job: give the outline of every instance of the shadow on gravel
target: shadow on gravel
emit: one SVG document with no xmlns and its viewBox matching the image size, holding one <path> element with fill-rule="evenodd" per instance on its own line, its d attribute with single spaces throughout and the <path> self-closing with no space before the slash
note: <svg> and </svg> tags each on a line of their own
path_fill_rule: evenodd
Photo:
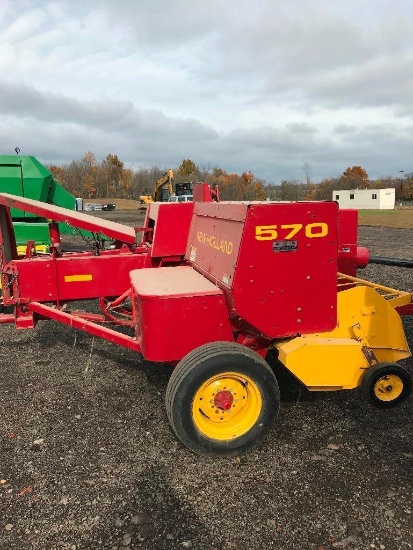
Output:
<svg viewBox="0 0 413 550">
<path fill-rule="evenodd" d="M 59 353 L 58 348 L 62 343 L 69 347 L 75 348 L 83 356 L 85 366 L 91 355 L 93 358 L 93 363 L 94 367 L 99 368 L 99 358 L 106 362 L 109 356 L 114 365 L 121 370 L 140 372 L 146 376 L 148 383 L 156 385 L 166 385 L 172 371 L 172 367 L 163 363 L 152 363 L 144 360 L 141 355 L 125 348 L 107 342 L 97 337 L 93 337 L 87 333 L 50 322 L 41 322 L 36 326 L 37 340 L 40 348 L 49 350 L 53 353 L 53 348 L 56 348 L 56 353 Z"/>
<path fill-rule="evenodd" d="M 266 357 L 266 360 L 272 369 L 277 379 L 280 389 L 281 401 L 284 402 L 313 401 L 317 399 L 316 393 L 308 391 L 293 375 L 278 359 L 276 351 L 269 351 Z"/>
<path fill-rule="evenodd" d="M 190 503 L 177 497 L 175 492 L 168 482 L 169 476 L 160 465 L 149 468 L 143 471 L 132 488 L 129 492 L 129 499 L 125 507 L 127 514 L 125 521 L 125 533 L 122 541 L 125 546 L 143 544 L 145 549 L 154 549 L 159 550 L 177 548 L 191 548 L 195 540 L 202 543 L 202 548 L 212 548 L 214 542 L 206 526 L 194 513 Z"/>
<path fill-rule="evenodd" d="M 360 388 L 347 392 L 341 392 L 330 398 L 334 398 L 334 406 L 339 416 L 345 419 L 348 426 L 347 441 L 360 462 L 365 462 L 366 470 L 370 470 L 369 483 L 381 491 L 392 490 L 396 487 L 401 488 L 407 488 L 411 485 L 413 449 L 411 440 L 406 429 L 410 426 L 413 409 L 411 398 L 400 406 L 393 409 L 383 410 L 375 408 L 366 402 Z"/>
</svg>

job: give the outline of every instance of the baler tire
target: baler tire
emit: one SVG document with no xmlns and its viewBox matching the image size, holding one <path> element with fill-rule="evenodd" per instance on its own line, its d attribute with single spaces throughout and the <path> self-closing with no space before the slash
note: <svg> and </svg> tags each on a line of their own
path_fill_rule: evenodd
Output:
<svg viewBox="0 0 413 550">
<path fill-rule="evenodd" d="M 165 401 L 167 414 L 171 427 L 178 439 L 194 453 L 205 456 L 228 456 L 242 454 L 261 442 L 275 421 L 280 403 L 280 393 L 275 375 L 265 360 L 254 351 L 242 345 L 231 342 L 213 342 L 199 347 L 185 356 L 175 368 L 168 383 Z"/>
<path fill-rule="evenodd" d="M 368 403 L 378 408 L 387 409 L 395 407 L 401 404 L 410 396 L 412 389 L 412 379 L 408 371 L 403 367 L 395 363 L 380 363 L 369 368 L 364 375 L 361 385 L 364 396 Z"/>
</svg>

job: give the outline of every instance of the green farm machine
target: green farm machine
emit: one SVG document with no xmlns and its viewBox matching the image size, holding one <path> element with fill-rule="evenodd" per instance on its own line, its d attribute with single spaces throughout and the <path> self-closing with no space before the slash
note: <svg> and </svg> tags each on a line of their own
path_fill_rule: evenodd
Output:
<svg viewBox="0 0 413 550">
<path fill-rule="evenodd" d="M 76 198 L 66 190 L 57 182 L 52 173 L 48 170 L 33 156 L 0 155 L 0 192 L 3 192 L 63 207 L 70 210 L 76 210 Z M 49 225 L 47 219 L 24 211 L 12 208 L 11 212 L 17 246 L 25 249 L 29 241 L 35 241 L 37 252 L 46 252 L 50 244 Z M 72 234 L 73 230 L 69 225 L 60 224 L 60 232 Z"/>
</svg>

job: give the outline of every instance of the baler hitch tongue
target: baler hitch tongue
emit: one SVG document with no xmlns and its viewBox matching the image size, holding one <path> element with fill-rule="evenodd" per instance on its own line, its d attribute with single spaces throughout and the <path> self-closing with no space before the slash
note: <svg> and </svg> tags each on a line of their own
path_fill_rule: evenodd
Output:
<svg viewBox="0 0 413 550">
<path fill-rule="evenodd" d="M 369 263 L 400 267 L 413 268 L 413 260 L 386 257 L 376 256 L 370 256 Z"/>
</svg>

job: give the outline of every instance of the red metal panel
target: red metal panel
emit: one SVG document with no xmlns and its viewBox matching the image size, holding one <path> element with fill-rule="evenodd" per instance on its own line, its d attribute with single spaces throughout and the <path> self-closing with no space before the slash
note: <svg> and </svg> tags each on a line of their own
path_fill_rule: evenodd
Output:
<svg viewBox="0 0 413 550">
<path fill-rule="evenodd" d="M 338 247 L 338 271 L 351 276 L 357 276 L 357 268 L 363 268 L 367 266 L 369 262 L 369 253 L 366 248 L 357 246 L 358 236 L 358 211 L 353 209 L 339 209 L 339 224 Z"/>
<path fill-rule="evenodd" d="M 212 198 L 211 197 L 211 193 L 210 186 L 206 183 L 198 182 L 193 184 L 193 201 L 196 202 L 211 202 Z"/>
<path fill-rule="evenodd" d="M 0 204 L 0 286 L 3 290 L 3 300 L 8 301 L 10 290 L 9 285 L 11 281 L 10 275 L 7 275 L 4 271 L 5 266 L 12 260 L 17 258 L 17 251 L 15 237 L 12 224 L 10 209 Z"/>
<path fill-rule="evenodd" d="M 128 244 L 134 244 L 136 239 L 136 234 L 133 228 L 107 220 L 101 219 L 85 214 L 34 200 L 16 196 L 5 193 L 0 193 L 0 204 L 1 204 L 35 214 L 38 216 L 70 224 L 71 226 L 97 233 L 100 233 L 106 236 Z"/>
<path fill-rule="evenodd" d="M 228 318 L 226 303 L 222 291 L 188 266 L 178 266 L 178 267 L 136 271 L 131 272 L 131 283 L 133 287 L 137 329 L 137 338 L 141 345 L 143 357 L 152 361 L 176 361 L 181 359 L 188 353 L 197 347 L 206 343 L 216 341 L 233 341 L 234 337 Z"/>
<path fill-rule="evenodd" d="M 18 285 L 20 298 L 23 302 L 36 301 L 76 300 L 94 298 L 102 296 L 118 296 L 124 293 L 130 286 L 129 272 L 134 269 L 139 269 L 145 266 L 147 258 L 145 254 L 117 253 L 112 253 L 95 256 L 88 254 L 68 253 L 61 257 L 41 256 L 18 260 L 8 265 L 17 267 L 18 273 Z"/>
<path fill-rule="evenodd" d="M 339 209 L 339 232 L 338 239 L 340 245 L 348 243 L 357 244 L 358 234 L 358 211 L 353 209 Z"/>
<path fill-rule="evenodd" d="M 311 333 L 331 330 L 336 324 L 336 291 L 338 207 L 336 203 L 313 203 L 267 204 L 251 204 L 248 211 L 233 284 L 233 294 L 236 310 L 240 317 L 256 328 L 259 332 L 270 338 L 289 336 L 300 333 Z"/>
<path fill-rule="evenodd" d="M 223 202 L 225 201 L 217 203 L 195 203 L 194 210 L 194 214 L 201 216 L 212 216 L 216 218 L 230 219 L 236 221 L 244 221 L 245 219 L 247 209 L 250 203 L 244 202 Z"/>
<path fill-rule="evenodd" d="M 186 257 L 193 264 L 199 267 L 227 286 L 231 287 L 234 275 L 248 205 L 244 204 L 218 203 L 200 203 L 195 206 L 194 215 L 189 235 Z"/>
<path fill-rule="evenodd" d="M 188 244 L 186 256 L 193 265 L 211 275 L 222 288 L 229 287 L 232 291 L 231 317 L 242 326 L 244 321 L 256 329 L 257 333 L 269 338 L 283 337 L 306 332 L 328 331 L 336 325 L 336 288 L 338 207 L 336 203 L 315 203 L 230 203 L 196 204 Z"/>
<path fill-rule="evenodd" d="M 194 205 L 191 201 L 184 203 L 149 203 L 145 226 L 154 228 L 154 233 L 152 239 L 152 257 L 156 258 L 172 256 L 182 256 L 185 254 L 188 238 L 189 229 L 191 222 Z"/>
<path fill-rule="evenodd" d="M 219 201 L 219 188 L 215 187 L 211 188 L 210 184 L 203 182 L 197 182 L 193 184 L 193 202 L 206 202 Z"/>
<path fill-rule="evenodd" d="M 0 324 L 13 323 L 14 323 L 16 319 L 15 314 L 8 314 L 0 313 Z"/>
<path fill-rule="evenodd" d="M 355 277 L 357 273 L 357 250 L 358 228 L 358 211 L 350 209 L 341 209 L 339 212 L 339 223 L 338 246 L 338 271 Z"/>
</svg>

